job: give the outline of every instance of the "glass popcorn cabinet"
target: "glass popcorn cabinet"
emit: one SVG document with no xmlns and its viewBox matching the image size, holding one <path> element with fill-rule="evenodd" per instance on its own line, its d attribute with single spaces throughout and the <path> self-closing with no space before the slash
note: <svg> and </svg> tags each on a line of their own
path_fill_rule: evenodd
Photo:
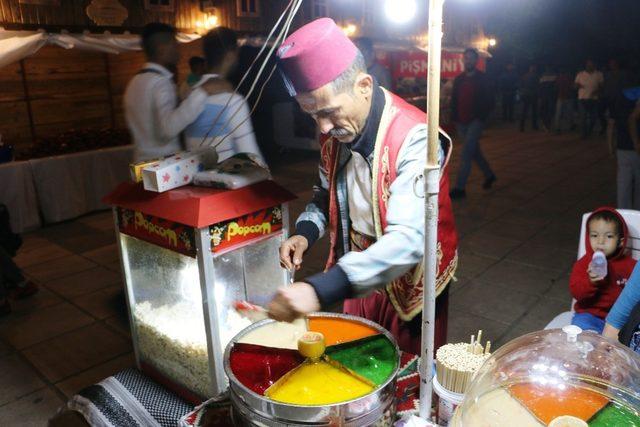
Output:
<svg viewBox="0 0 640 427">
<path fill-rule="evenodd" d="M 223 364 L 225 347 L 232 337 L 252 322 L 234 309 L 234 302 L 241 300 L 262 304 L 266 303 L 278 288 L 289 281 L 289 273 L 279 264 L 279 245 L 288 235 L 288 202 L 296 197 L 272 181 L 266 181 L 236 190 L 220 190 L 188 186 L 161 193 L 146 192 L 139 184 L 123 183 L 105 199 L 113 208 L 126 290 L 133 344 L 138 367 L 148 375 L 193 403 L 223 393 L 227 387 Z"/>
</svg>

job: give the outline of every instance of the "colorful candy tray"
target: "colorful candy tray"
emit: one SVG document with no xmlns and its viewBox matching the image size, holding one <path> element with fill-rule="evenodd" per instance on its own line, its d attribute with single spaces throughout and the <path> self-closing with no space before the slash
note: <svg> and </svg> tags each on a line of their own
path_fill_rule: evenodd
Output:
<svg viewBox="0 0 640 427">
<path fill-rule="evenodd" d="M 366 395 L 384 385 L 394 376 L 399 364 L 399 350 L 386 334 L 372 326 L 354 319 L 319 315 L 291 324 L 268 321 L 262 325 L 258 324 L 247 333 L 234 340 L 229 355 L 229 366 L 237 381 L 255 393 L 276 402 L 307 406 L 336 404 L 353 400 Z M 306 359 L 297 351 L 297 339 L 307 331 L 318 332 L 324 336 L 326 348 L 323 356 L 317 360 Z"/>
<path fill-rule="evenodd" d="M 560 417 L 570 416 L 581 420 L 591 427 L 619 426 L 632 427 L 640 427 L 640 416 L 636 411 L 591 390 L 563 384 L 560 388 L 556 385 L 545 385 L 533 383 L 520 383 L 506 388 L 500 388 L 484 395 L 465 414 L 461 414 L 463 423 L 470 426 L 481 425 L 500 425 L 505 422 L 524 427 L 536 427 L 552 425 L 554 420 Z"/>
</svg>

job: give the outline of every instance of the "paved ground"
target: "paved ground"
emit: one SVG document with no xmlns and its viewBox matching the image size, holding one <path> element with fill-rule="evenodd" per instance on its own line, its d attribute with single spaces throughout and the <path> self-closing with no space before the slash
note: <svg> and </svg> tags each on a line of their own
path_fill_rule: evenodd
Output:
<svg viewBox="0 0 640 427">
<path fill-rule="evenodd" d="M 480 189 L 482 178 L 475 168 L 467 188 L 468 198 L 453 205 L 460 237 L 458 281 L 452 285 L 449 338 L 453 342 L 466 339 L 480 327 L 494 343 L 494 348 L 523 333 L 542 328 L 553 316 L 569 308 L 568 273 L 576 254 L 581 214 L 603 204 L 612 204 L 615 199 L 615 162 L 608 155 L 603 141 L 580 141 L 574 135 L 558 136 L 542 133 L 519 133 L 510 129 L 495 129 L 487 132 L 482 145 L 499 178 L 491 192 Z M 28 276 L 41 285 L 41 292 L 29 300 L 14 303 L 14 313 L 0 320 L 0 425 L 7 425 L 8 420 L 21 419 L 20 425 L 42 425 L 70 395 L 79 389 L 133 364 L 133 359 L 126 317 L 118 298 L 122 285 L 110 214 L 103 212 L 53 226 L 28 234 L 17 260 Z M 291 205 L 294 219 L 310 195 L 310 189 L 316 173 L 316 156 L 285 153 L 279 166 L 274 168 L 277 179 L 301 198 Z M 317 271 L 322 267 L 326 243 L 320 242 L 307 255 L 304 272 Z M 453 179 L 457 166 L 457 149 L 450 168 Z"/>
</svg>

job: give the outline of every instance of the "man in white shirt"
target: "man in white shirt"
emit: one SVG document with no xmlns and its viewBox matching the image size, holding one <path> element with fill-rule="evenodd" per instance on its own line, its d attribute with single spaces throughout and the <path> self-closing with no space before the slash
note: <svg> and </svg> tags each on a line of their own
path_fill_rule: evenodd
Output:
<svg viewBox="0 0 640 427">
<path fill-rule="evenodd" d="M 135 160 L 139 161 L 152 159 L 170 155 L 182 149 L 179 137 L 180 133 L 203 112 L 208 95 L 217 93 L 227 86 L 215 81 L 208 81 L 193 92 L 178 106 L 177 88 L 171 70 L 175 70 L 179 59 L 178 45 L 175 38 L 176 30 L 167 24 L 152 23 L 145 26 L 142 35 L 142 43 L 147 62 L 134 78 L 128 84 L 124 97 L 125 118 L 135 145 Z"/>
<path fill-rule="evenodd" d="M 250 116 L 250 110 L 244 97 L 231 91 L 226 91 L 208 97 L 204 111 L 185 129 L 185 141 L 187 149 L 191 151 L 208 147 L 215 148 L 219 162 L 239 153 L 252 153 L 265 165 L 265 161 L 257 144 Z M 236 33 L 231 29 L 224 27 L 218 27 L 203 37 L 203 48 L 207 67 L 207 71 L 193 88 L 197 88 L 204 82 L 211 78 L 226 79 L 236 65 L 238 56 L 238 45 Z"/>
<path fill-rule="evenodd" d="M 581 136 L 584 140 L 591 135 L 597 116 L 597 102 L 599 95 L 600 89 L 604 81 L 602 73 L 596 70 L 594 62 L 590 59 L 586 61 L 585 70 L 579 72 L 575 79 L 575 85 L 578 90 L 578 98 L 580 111 L 581 131 Z"/>
</svg>

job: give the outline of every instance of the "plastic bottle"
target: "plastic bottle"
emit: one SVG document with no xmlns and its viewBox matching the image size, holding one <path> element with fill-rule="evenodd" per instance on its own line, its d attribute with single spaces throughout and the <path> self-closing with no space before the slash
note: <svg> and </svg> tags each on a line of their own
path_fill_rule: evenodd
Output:
<svg viewBox="0 0 640 427">
<path fill-rule="evenodd" d="M 594 252 L 590 265 L 590 269 L 593 275 L 601 279 L 607 276 L 607 262 L 605 254 L 600 250 Z"/>
</svg>

